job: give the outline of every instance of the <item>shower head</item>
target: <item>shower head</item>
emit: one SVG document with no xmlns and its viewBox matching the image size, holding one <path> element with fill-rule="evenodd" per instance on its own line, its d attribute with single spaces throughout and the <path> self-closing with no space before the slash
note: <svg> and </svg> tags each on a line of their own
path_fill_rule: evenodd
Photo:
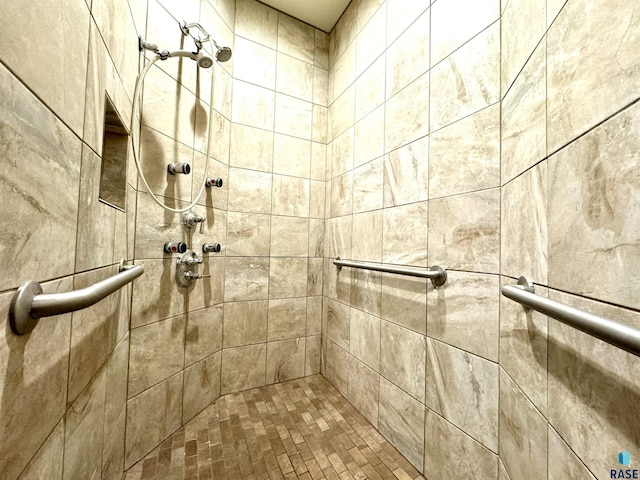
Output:
<svg viewBox="0 0 640 480">
<path fill-rule="evenodd" d="M 227 47 L 218 47 L 215 56 L 217 61 L 220 62 L 225 62 L 229 60 L 232 56 L 232 52 L 231 48 Z"/>
<path fill-rule="evenodd" d="M 187 57 L 197 61 L 199 67 L 204 68 L 210 68 L 214 62 L 212 58 L 201 51 L 195 52 L 191 52 L 183 50 L 179 50 L 177 51 L 169 52 L 168 55 L 170 57 Z"/>
</svg>

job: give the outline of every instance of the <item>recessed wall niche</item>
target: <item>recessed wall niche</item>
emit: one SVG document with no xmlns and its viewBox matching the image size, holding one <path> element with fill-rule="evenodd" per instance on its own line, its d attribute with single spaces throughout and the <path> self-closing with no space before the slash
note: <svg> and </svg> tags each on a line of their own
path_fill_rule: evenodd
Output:
<svg viewBox="0 0 640 480">
<path fill-rule="evenodd" d="M 114 106 L 108 95 L 105 95 L 105 106 L 101 171 L 99 199 L 104 202 L 121 210 L 125 210 L 126 190 L 126 176 L 127 172 L 126 163 L 128 154 L 129 134 Z"/>
</svg>

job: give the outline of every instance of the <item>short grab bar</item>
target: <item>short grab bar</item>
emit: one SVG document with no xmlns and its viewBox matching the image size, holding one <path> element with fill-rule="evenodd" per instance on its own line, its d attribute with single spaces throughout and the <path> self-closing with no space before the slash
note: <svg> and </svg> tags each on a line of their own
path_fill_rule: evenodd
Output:
<svg viewBox="0 0 640 480">
<path fill-rule="evenodd" d="M 338 257 L 332 262 L 341 269 L 343 266 L 384 272 L 431 279 L 433 286 L 436 287 L 443 285 L 447 279 L 447 271 L 438 265 L 433 266 L 428 270 L 398 265 L 384 264 L 366 262 L 361 262 L 350 260 L 344 260 Z"/>
<path fill-rule="evenodd" d="M 29 282 L 21 286 L 14 295 L 10 306 L 9 319 L 13 332 L 19 335 L 27 334 L 34 329 L 40 318 L 67 313 L 86 308 L 105 298 L 143 274 L 145 269 L 141 266 L 124 266 L 121 262 L 121 269 L 119 273 L 85 288 L 64 293 L 44 294 L 40 284 L 34 281 Z"/>
<path fill-rule="evenodd" d="M 610 320 L 557 302 L 534 294 L 534 285 L 527 277 L 523 276 L 519 278 L 517 286 L 510 285 L 502 287 L 502 295 L 523 305 L 553 318 L 581 331 L 640 357 L 640 330 Z"/>
</svg>

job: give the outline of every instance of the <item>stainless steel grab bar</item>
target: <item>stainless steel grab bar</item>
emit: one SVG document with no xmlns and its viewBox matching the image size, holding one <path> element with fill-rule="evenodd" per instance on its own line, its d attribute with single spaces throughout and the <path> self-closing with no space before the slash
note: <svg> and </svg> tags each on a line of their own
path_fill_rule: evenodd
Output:
<svg viewBox="0 0 640 480">
<path fill-rule="evenodd" d="M 361 262 L 350 260 L 344 260 L 338 257 L 333 262 L 339 269 L 344 266 L 348 267 L 365 269 L 411 276 L 431 279 L 433 286 L 436 287 L 443 285 L 447 279 L 447 273 L 445 269 L 437 265 L 432 266 L 429 270 L 414 268 L 398 265 L 384 264 L 368 262 Z"/>
<path fill-rule="evenodd" d="M 44 294 L 39 282 L 32 281 L 25 284 L 18 289 L 14 295 L 10 306 L 9 317 L 12 330 L 19 335 L 27 334 L 34 329 L 40 318 L 67 313 L 89 307 L 113 293 L 144 273 L 144 268 L 140 266 L 125 266 L 121 263 L 121 271 L 115 275 L 85 288 L 64 293 Z"/>
<path fill-rule="evenodd" d="M 635 355 L 640 356 L 640 330 L 610 320 L 557 302 L 534 294 L 534 286 L 531 280 L 523 276 L 519 278 L 517 286 L 507 285 L 502 288 L 502 295 L 523 305 L 553 318 L 579 330 Z"/>
</svg>

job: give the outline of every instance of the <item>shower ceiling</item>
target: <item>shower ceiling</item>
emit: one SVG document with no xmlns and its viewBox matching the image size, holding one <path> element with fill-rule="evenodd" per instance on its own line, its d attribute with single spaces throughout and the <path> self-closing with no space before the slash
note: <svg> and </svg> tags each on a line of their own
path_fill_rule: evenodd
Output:
<svg viewBox="0 0 640 480">
<path fill-rule="evenodd" d="M 348 0 L 262 0 L 262 2 L 307 23 L 326 32 L 330 32 L 333 28 L 351 0 Z"/>
</svg>

